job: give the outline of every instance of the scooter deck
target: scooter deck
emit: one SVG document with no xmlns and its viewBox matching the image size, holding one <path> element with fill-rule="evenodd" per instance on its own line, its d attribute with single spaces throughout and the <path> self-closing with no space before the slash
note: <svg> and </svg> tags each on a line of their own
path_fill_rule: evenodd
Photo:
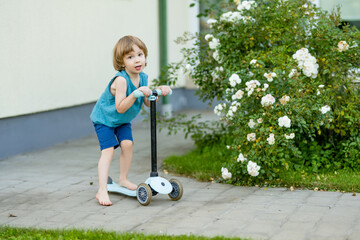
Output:
<svg viewBox="0 0 360 240">
<path fill-rule="evenodd" d="M 113 192 L 122 194 L 133 197 L 136 197 L 136 190 L 129 190 L 128 188 L 122 187 L 116 183 L 112 182 L 110 183 L 108 182 L 107 186 L 108 192 Z"/>
</svg>

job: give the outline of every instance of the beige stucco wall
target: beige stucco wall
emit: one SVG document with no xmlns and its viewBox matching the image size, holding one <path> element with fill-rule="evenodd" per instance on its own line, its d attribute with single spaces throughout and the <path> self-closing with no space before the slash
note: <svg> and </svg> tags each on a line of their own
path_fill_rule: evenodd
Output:
<svg viewBox="0 0 360 240">
<path fill-rule="evenodd" d="M 99 97 L 108 82 L 115 72 L 112 66 L 112 48 L 120 37 L 126 35 L 135 35 L 141 38 L 146 44 L 149 50 L 148 65 L 145 71 L 149 76 L 150 80 L 156 78 L 159 73 L 158 0 L 24 0 L 0 0 L 0 118 L 16 116 L 93 102 Z M 168 21 L 169 61 L 178 60 L 180 56 L 179 49 L 173 45 L 173 40 L 187 30 L 189 22 L 188 11 L 189 2 L 182 0 L 170 0 L 168 4 Z"/>
<path fill-rule="evenodd" d="M 344 20 L 353 21 L 359 21 L 360 19 L 360 0 L 319 0 L 320 2 L 320 7 L 330 12 L 338 5 L 340 5 L 341 9 L 341 15 Z"/>
<path fill-rule="evenodd" d="M 168 33 L 169 41 L 168 45 L 169 49 L 169 63 L 177 63 L 183 60 L 183 56 L 184 55 L 180 54 L 182 48 L 188 48 L 192 47 L 192 42 L 181 43 L 181 44 L 175 42 L 176 39 L 183 36 L 185 32 L 189 33 L 194 34 L 200 31 L 200 27 L 199 20 L 197 16 L 199 13 L 199 6 L 197 2 L 193 0 L 182 1 L 178 1 L 168 0 Z M 183 73 L 182 71 L 178 71 L 177 78 L 176 87 L 196 88 L 193 81 L 188 75 Z M 195 7 L 188 7 L 192 3 L 196 3 Z"/>
</svg>

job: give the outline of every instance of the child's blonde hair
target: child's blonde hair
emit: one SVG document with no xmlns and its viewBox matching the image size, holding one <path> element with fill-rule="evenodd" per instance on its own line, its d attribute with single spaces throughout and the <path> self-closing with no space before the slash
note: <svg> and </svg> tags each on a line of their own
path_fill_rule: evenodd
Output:
<svg viewBox="0 0 360 240">
<path fill-rule="evenodd" d="M 144 53 L 146 58 L 148 54 L 147 48 L 145 44 L 138 38 L 137 37 L 128 35 L 121 38 L 116 44 L 113 50 L 113 65 L 115 69 L 115 70 L 120 71 L 125 69 L 124 63 L 123 58 L 124 60 L 125 55 L 133 51 L 133 45 L 137 45 Z"/>
</svg>

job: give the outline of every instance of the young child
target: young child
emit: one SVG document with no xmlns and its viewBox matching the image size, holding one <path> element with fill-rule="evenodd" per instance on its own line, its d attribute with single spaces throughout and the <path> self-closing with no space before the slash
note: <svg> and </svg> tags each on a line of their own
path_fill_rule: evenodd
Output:
<svg viewBox="0 0 360 240">
<path fill-rule="evenodd" d="M 112 205 L 107 190 L 107 181 L 110 165 L 116 148 L 120 146 L 121 150 L 120 161 L 120 170 L 119 185 L 127 188 L 131 190 L 136 190 L 138 186 L 128 180 L 128 174 L 132 160 L 133 150 L 133 140 L 132 135 L 131 122 L 139 113 L 143 103 L 147 106 L 151 104 L 147 98 L 153 92 L 148 87 L 148 75 L 142 72 L 146 64 L 146 59 L 148 52 L 145 44 L 139 38 L 132 36 L 123 36 L 116 44 L 113 51 L 113 63 L 114 67 L 118 72 L 111 80 L 93 109 L 90 117 L 94 124 L 101 150 L 101 156 L 98 165 L 99 188 L 96 197 L 100 204 L 106 206 Z M 169 94 L 170 90 L 169 86 L 160 86 L 163 96 Z M 135 98 L 133 93 L 136 89 L 144 93 L 145 97 Z"/>
</svg>

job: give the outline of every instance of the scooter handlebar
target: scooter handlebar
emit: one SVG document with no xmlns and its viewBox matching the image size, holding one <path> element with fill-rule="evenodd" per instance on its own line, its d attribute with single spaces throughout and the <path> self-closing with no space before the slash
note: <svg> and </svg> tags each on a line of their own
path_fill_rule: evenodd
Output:
<svg viewBox="0 0 360 240">
<path fill-rule="evenodd" d="M 144 93 L 143 92 L 139 90 L 135 90 L 133 93 L 134 97 L 137 98 L 144 97 Z M 156 89 L 152 92 L 156 91 L 158 96 L 161 96 L 162 95 L 162 91 L 160 89 Z M 171 92 L 167 95 L 171 95 L 172 94 L 172 90 L 169 91 Z M 153 93 L 148 97 L 153 96 L 154 96 Z"/>
</svg>

